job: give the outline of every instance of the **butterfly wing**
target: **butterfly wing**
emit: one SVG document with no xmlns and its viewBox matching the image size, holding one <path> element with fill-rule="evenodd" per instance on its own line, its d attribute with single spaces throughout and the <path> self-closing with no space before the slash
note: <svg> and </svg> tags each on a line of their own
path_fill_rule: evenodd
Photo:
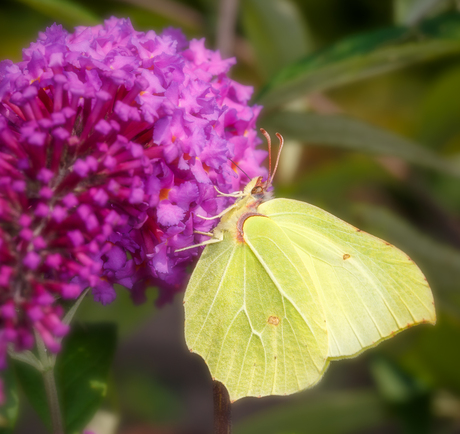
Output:
<svg viewBox="0 0 460 434">
<path fill-rule="evenodd" d="M 226 385 L 232 401 L 247 396 L 261 396 L 277 394 L 290 394 L 314 385 L 321 377 L 327 365 L 328 338 L 319 298 L 315 291 L 311 296 L 305 286 L 305 268 L 299 256 L 285 234 L 268 219 L 263 217 L 247 219 L 251 224 L 245 232 L 250 234 L 248 243 L 238 242 L 227 232 L 223 241 L 206 247 L 193 273 L 185 295 L 185 333 L 187 344 L 190 350 L 201 355 L 207 363 L 213 377 Z M 319 306 L 311 316 L 307 315 L 311 303 Z M 300 296 L 295 294 L 299 287 L 305 287 Z M 253 250 L 248 244 L 253 242 Z"/>
<path fill-rule="evenodd" d="M 425 278 L 414 262 L 403 252 L 382 240 L 363 232 L 321 209 L 306 203 L 287 199 L 274 199 L 259 206 L 259 211 L 268 216 L 281 228 L 294 245 L 310 275 L 320 295 L 326 317 L 329 337 L 329 359 L 351 357 L 376 344 L 413 325 L 425 322 L 435 323 L 436 319 L 432 294 Z"/>
</svg>

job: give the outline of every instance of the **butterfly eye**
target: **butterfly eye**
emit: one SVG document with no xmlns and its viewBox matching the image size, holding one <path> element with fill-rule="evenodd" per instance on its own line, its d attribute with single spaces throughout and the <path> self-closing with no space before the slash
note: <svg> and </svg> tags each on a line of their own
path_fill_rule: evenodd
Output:
<svg viewBox="0 0 460 434">
<path fill-rule="evenodd" d="M 252 196 L 253 195 L 262 194 L 264 190 L 263 191 L 263 187 L 259 186 L 255 186 L 251 191 Z"/>
</svg>

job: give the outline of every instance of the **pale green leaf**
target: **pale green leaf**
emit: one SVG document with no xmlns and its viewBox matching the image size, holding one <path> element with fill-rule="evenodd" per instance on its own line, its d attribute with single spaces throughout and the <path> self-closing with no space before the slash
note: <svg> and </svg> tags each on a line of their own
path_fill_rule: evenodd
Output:
<svg viewBox="0 0 460 434">
<path fill-rule="evenodd" d="M 331 146 L 348 150 L 377 155 L 388 155 L 400 158 L 410 163 L 436 170 L 453 176 L 460 177 L 460 166 L 449 160 L 407 139 L 385 130 L 343 115 L 321 115 L 313 113 L 281 112 L 263 118 L 261 122 L 272 130 L 281 132 L 287 138 L 298 140 L 308 143 Z"/>
<path fill-rule="evenodd" d="M 343 40 L 331 47 L 309 56 L 283 69 L 265 86 L 256 98 L 266 109 L 270 109 L 298 98 L 303 94 L 307 94 L 315 91 L 321 91 L 361 80 L 364 78 L 384 73 L 416 63 L 460 52 L 460 15 L 453 14 L 425 22 L 418 27 L 416 31 L 401 27 L 389 28 Z"/>
<path fill-rule="evenodd" d="M 395 20 L 398 23 L 408 25 L 415 25 L 427 16 L 439 11 L 451 5 L 451 0 L 394 0 Z"/>
<path fill-rule="evenodd" d="M 312 46 L 306 24 L 302 19 L 302 15 L 292 1 L 288 0 L 246 0 L 241 3 L 242 20 L 244 31 L 253 48 L 258 61 L 260 74 L 266 78 L 271 77 L 283 67 L 297 60 L 311 52 Z"/>
</svg>

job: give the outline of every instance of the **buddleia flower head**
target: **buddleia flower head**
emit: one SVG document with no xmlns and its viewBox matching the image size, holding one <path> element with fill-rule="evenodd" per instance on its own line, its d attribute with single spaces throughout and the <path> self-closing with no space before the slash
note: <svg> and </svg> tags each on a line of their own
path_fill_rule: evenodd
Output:
<svg viewBox="0 0 460 434">
<path fill-rule="evenodd" d="M 69 327 L 62 322 L 63 310 L 60 301 L 78 297 L 85 288 L 90 287 L 95 300 L 107 305 L 115 298 L 114 283 L 129 289 L 135 302 L 143 302 L 146 287 L 159 287 L 158 303 L 166 301 L 183 287 L 187 267 L 200 250 L 175 251 L 204 240 L 193 231 L 209 232 L 219 220 L 205 220 L 199 217 L 216 215 L 228 205 L 227 200 L 218 196 L 215 187 L 224 192 L 237 191 L 245 181 L 235 163 L 251 177 L 265 173 L 260 164 L 266 153 L 256 149 L 255 121 L 261 107 L 247 105 L 253 89 L 230 80 L 227 74 L 235 60 L 222 60 L 219 53 L 206 49 L 203 40 L 187 41 L 180 31 L 168 29 L 160 33 L 135 31 L 129 20 L 112 18 L 95 27 L 77 27 L 72 34 L 55 24 L 39 35 L 39 40 L 23 51 L 23 60 L 17 64 L 7 60 L 0 63 L 0 363 L 4 366 L 6 347 L 11 344 L 19 351 L 33 346 L 32 330 L 36 329 L 50 350 L 59 351 L 59 338 L 67 333 Z"/>
</svg>

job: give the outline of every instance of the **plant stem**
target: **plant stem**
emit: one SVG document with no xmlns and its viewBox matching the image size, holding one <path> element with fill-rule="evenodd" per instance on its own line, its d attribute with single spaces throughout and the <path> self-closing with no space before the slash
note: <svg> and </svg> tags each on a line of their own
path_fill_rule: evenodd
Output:
<svg viewBox="0 0 460 434">
<path fill-rule="evenodd" d="M 54 368 L 49 368 L 42 373 L 43 377 L 48 403 L 51 419 L 52 424 L 53 434 L 64 434 L 63 422 L 60 410 L 60 406 L 57 391 L 56 384 L 54 376 Z"/>
<path fill-rule="evenodd" d="M 235 30 L 238 12 L 238 6 L 239 0 L 220 0 L 218 17 L 216 31 L 216 48 L 218 48 L 223 59 L 233 55 L 235 35 Z"/>
<path fill-rule="evenodd" d="M 231 404 L 228 392 L 224 385 L 218 381 L 214 381 L 213 384 L 214 415 L 214 434 L 231 434 Z"/>
<path fill-rule="evenodd" d="M 50 358 L 48 354 L 42 339 L 37 332 L 35 334 L 38 354 L 40 362 L 42 363 L 43 367 L 42 371 L 41 371 L 44 383 L 52 425 L 52 430 L 53 434 L 64 434 L 64 428 L 55 379 L 54 370 L 54 359 Z"/>
</svg>

